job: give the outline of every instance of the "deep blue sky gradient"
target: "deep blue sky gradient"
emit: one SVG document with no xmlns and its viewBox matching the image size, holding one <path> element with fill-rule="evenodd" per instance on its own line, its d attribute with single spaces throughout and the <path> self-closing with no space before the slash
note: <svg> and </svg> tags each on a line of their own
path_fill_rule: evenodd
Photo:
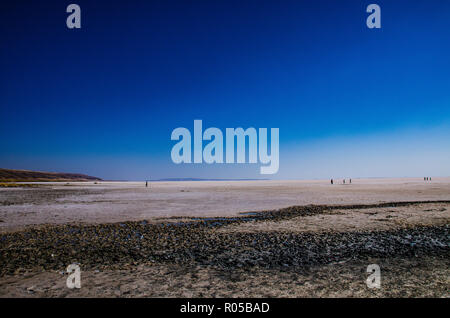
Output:
<svg viewBox="0 0 450 318">
<path fill-rule="evenodd" d="M 320 178 L 337 177 L 450 175 L 450 2 L 445 0 L 419 1 L 311 1 L 215 1 L 74 1 L 5 1 L 0 4 L 0 167 L 87 173 L 109 179 L 137 179 L 173 177 L 237 178 L 259 177 L 259 165 L 175 165 L 170 160 L 171 130 L 181 126 L 193 129 L 193 119 L 202 119 L 204 127 L 280 127 L 280 172 L 273 178 Z M 372 31 L 366 27 L 366 5 L 378 2 L 382 11 L 382 29 Z M 79 3 L 82 13 L 82 29 L 70 31 L 66 26 L 66 6 L 71 3 Z M 354 150 L 360 155 L 347 155 Z"/>
</svg>

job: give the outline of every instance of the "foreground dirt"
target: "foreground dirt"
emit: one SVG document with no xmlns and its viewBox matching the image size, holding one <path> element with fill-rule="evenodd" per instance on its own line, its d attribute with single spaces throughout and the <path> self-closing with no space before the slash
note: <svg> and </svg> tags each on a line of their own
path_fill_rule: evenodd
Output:
<svg viewBox="0 0 450 318">
<path fill-rule="evenodd" d="M 421 257 L 419 258 L 397 258 L 389 259 L 369 258 L 364 261 L 354 262 L 344 262 L 305 268 L 301 267 L 282 269 L 267 269 L 256 267 L 249 269 L 221 270 L 206 266 L 188 267 L 180 265 L 140 265 L 127 270 L 81 271 L 81 289 L 70 289 L 66 287 L 67 275 L 50 271 L 29 273 L 18 276 L 5 276 L 0 281 L 0 297 L 449 297 L 450 278 L 450 263 L 448 257 Z M 367 287 L 366 280 L 369 274 L 365 272 L 369 264 L 379 264 L 381 271 L 381 285 L 379 289 L 371 289 Z"/>
<path fill-rule="evenodd" d="M 327 206 L 299 206 L 271 211 L 247 213 L 240 217 L 194 218 L 169 218 L 156 225 L 145 221 L 90 225 L 53 225 L 0 235 L 0 295 L 32 297 L 100 296 L 205 297 L 266 297 L 333 296 L 380 297 L 390 296 L 403 297 L 448 297 L 450 248 L 449 221 L 450 201 L 433 202 L 397 202 L 367 205 Z M 65 285 L 65 268 L 72 263 L 80 264 L 83 274 L 81 290 L 69 290 Z M 365 282 L 367 265 L 377 263 L 382 269 L 383 287 L 378 290 L 368 289 Z"/>
</svg>

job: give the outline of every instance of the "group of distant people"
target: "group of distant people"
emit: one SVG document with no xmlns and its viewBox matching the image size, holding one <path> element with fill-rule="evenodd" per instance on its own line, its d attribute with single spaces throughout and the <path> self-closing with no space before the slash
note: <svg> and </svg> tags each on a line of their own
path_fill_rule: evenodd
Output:
<svg viewBox="0 0 450 318">
<path fill-rule="evenodd" d="M 330 181 L 331 184 L 334 184 L 334 180 L 332 178 Z M 349 182 L 350 185 L 352 183 L 352 179 L 350 177 Z M 346 182 L 346 179 L 343 179 L 343 184 L 347 183 Z"/>
<path fill-rule="evenodd" d="M 430 181 L 432 180 L 431 177 L 424 177 L 424 181 Z M 334 179 L 332 179 L 331 178 L 330 182 L 333 186 L 334 182 Z M 342 183 L 344 184 L 346 183 L 346 179 L 343 179 Z M 352 183 L 352 179 L 350 178 L 349 180 L 349 184 L 351 184 Z"/>
</svg>

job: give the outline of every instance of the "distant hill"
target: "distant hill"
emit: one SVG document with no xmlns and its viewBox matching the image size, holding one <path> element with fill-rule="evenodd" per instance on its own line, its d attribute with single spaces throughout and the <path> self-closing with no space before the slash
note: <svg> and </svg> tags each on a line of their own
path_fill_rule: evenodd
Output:
<svg viewBox="0 0 450 318">
<path fill-rule="evenodd" d="M 47 172 L 43 172 L 24 170 L 18 170 L 4 169 L 0 168 L 0 182 L 35 182 L 58 181 L 98 181 L 103 179 L 82 174 L 72 173 L 61 173 Z"/>
</svg>

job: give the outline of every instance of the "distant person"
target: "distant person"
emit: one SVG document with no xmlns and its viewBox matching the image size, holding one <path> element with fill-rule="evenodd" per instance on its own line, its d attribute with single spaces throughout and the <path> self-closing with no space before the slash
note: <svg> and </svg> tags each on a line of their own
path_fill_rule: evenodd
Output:
<svg viewBox="0 0 450 318">
<path fill-rule="evenodd" d="M 331 183 L 333 186 L 333 179 L 331 179 Z"/>
<path fill-rule="evenodd" d="M 350 177 L 349 181 L 350 185 L 352 183 L 352 179 Z"/>
<path fill-rule="evenodd" d="M 148 182 L 147 180 L 145 186 L 148 187 Z"/>
<path fill-rule="evenodd" d="M 343 184 L 345 184 L 345 179 L 343 179 Z"/>
</svg>

